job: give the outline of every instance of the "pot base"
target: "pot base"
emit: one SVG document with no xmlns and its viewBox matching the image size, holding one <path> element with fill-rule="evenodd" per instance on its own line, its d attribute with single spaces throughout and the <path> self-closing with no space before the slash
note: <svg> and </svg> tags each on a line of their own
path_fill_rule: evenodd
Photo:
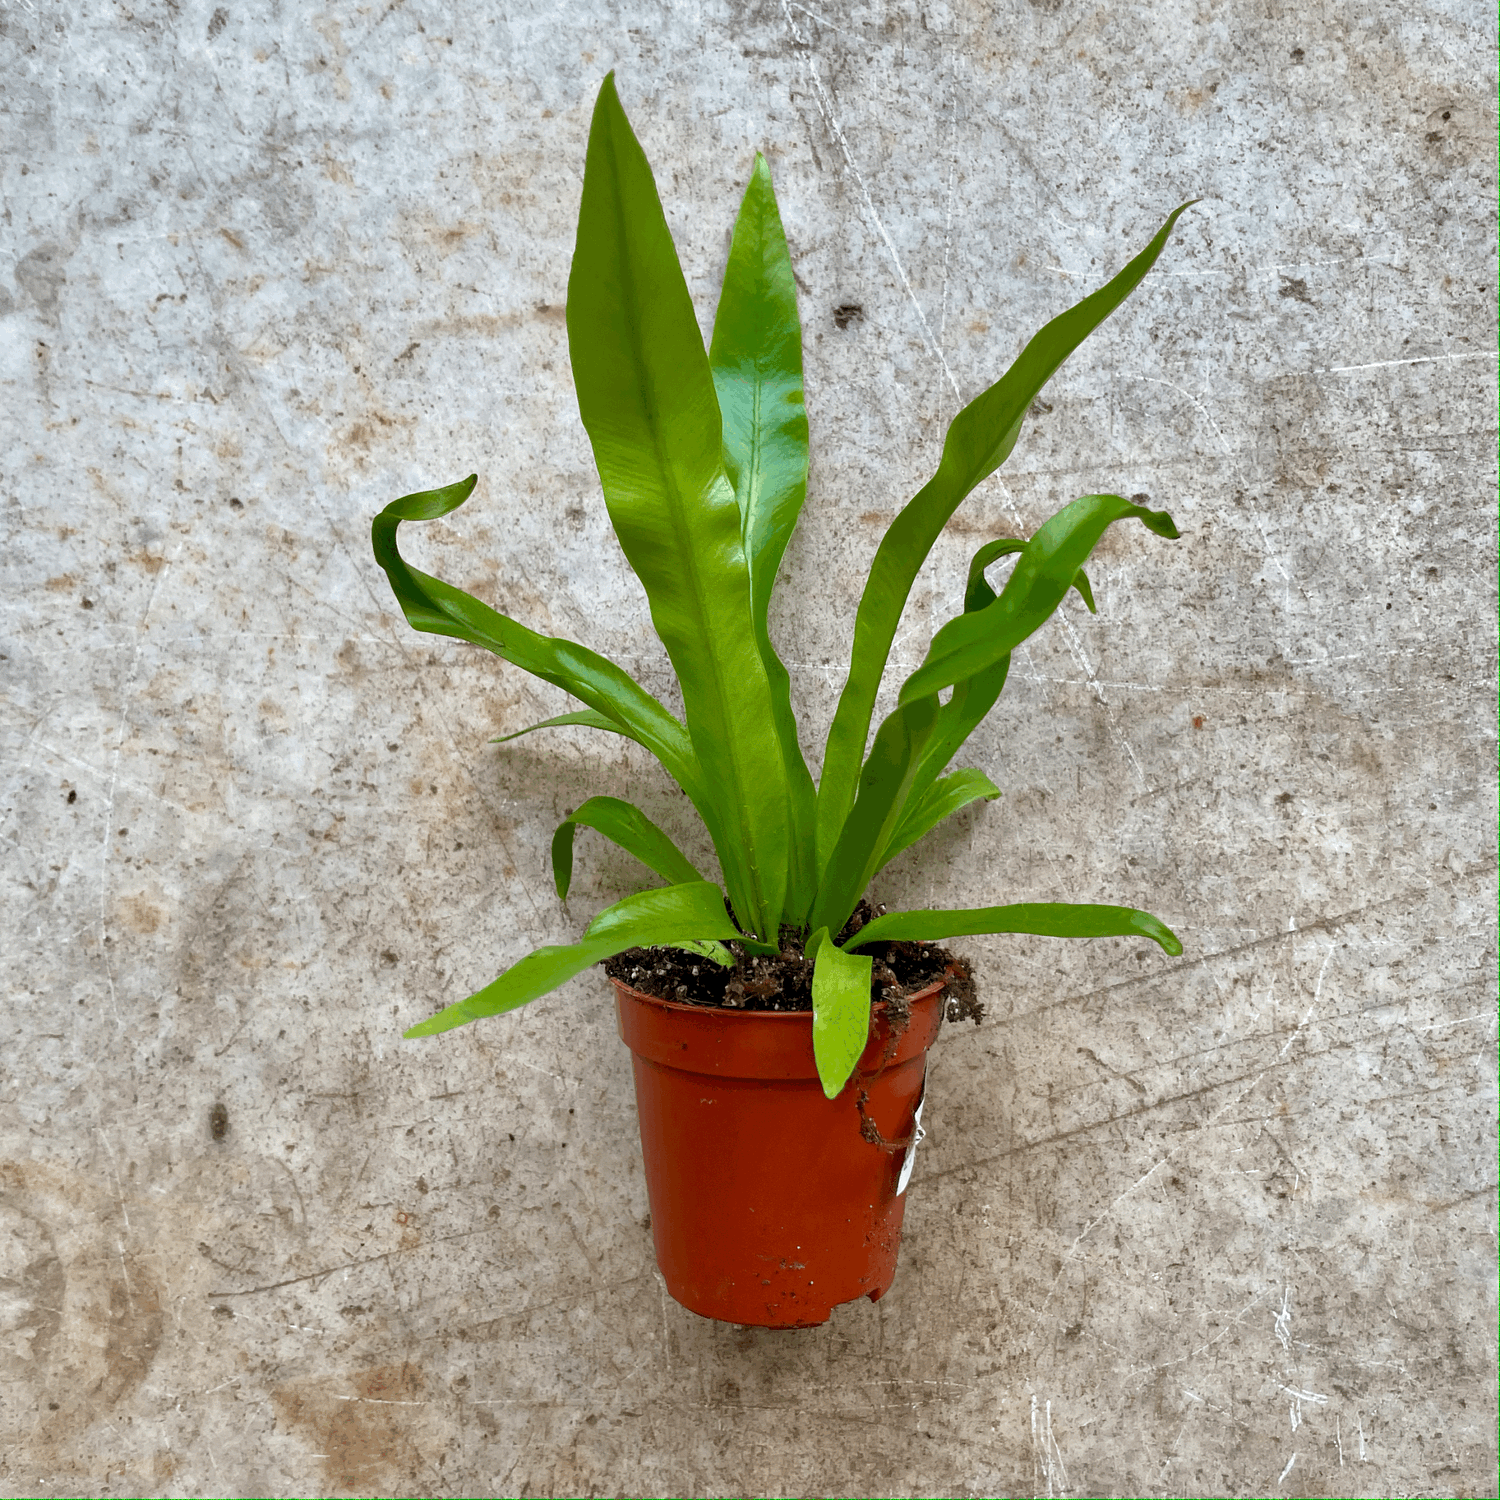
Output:
<svg viewBox="0 0 1500 1500">
<path fill-rule="evenodd" d="M 614 980 L 620 1033 L 632 1050 L 639 1120 L 657 1260 L 673 1299 L 700 1315 L 741 1325 L 798 1329 L 825 1323 L 835 1306 L 865 1297 L 879 1301 L 894 1280 L 905 1201 L 895 1190 L 922 1089 L 926 1054 L 941 1021 L 941 982 L 910 998 L 910 1018 L 898 1027 L 876 1006 L 869 1042 L 851 1083 L 832 1102 L 824 1097 L 813 1060 L 810 1012 L 737 1012 L 658 1000 Z"/>
</svg>

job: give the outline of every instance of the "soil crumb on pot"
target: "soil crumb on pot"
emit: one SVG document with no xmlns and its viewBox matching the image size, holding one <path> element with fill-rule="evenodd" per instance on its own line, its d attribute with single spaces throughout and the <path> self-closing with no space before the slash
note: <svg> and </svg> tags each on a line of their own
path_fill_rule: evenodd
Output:
<svg viewBox="0 0 1500 1500">
<path fill-rule="evenodd" d="M 781 928 L 781 954 L 776 956 L 747 955 L 739 943 L 725 944 L 736 959 L 732 969 L 686 951 L 663 946 L 629 949 L 604 962 L 605 973 L 642 993 L 681 1003 L 760 1011 L 804 1011 L 812 1009 L 811 985 L 814 965 L 804 957 L 801 932 L 791 927 Z M 897 941 L 875 944 L 865 951 L 872 956 L 871 1002 L 885 1001 L 898 1020 L 909 996 L 946 977 L 947 1020 L 970 1019 L 977 1025 L 984 1015 L 967 961 L 935 943 Z M 838 937 L 844 942 L 879 913 L 863 900 Z"/>
</svg>

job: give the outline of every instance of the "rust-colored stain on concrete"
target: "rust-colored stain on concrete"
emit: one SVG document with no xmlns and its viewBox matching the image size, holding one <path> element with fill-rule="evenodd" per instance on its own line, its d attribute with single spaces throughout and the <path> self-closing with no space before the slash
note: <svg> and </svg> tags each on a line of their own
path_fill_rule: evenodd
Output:
<svg viewBox="0 0 1500 1500">
<path fill-rule="evenodd" d="M 347 1380 L 348 1392 L 336 1390 L 336 1381 L 301 1382 L 272 1389 L 272 1400 L 279 1418 L 308 1434 L 316 1444 L 326 1489 L 336 1494 L 429 1494 L 420 1481 L 429 1467 L 408 1435 L 412 1422 L 406 1408 L 424 1405 L 424 1377 L 416 1366 L 404 1363 L 365 1370 Z"/>
<path fill-rule="evenodd" d="M 159 1353 L 167 1324 L 159 1281 L 147 1259 L 127 1246 L 120 1206 L 101 1198 L 90 1179 L 55 1167 L 0 1162 L 0 1346 L 8 1356 L 0 1370 L 0 1432 L 14 1441 L 24 1435 L 38 1456 L 62 1465 L 90 1442 L 90 1433 L 137 1397 Z"/>
</svg>

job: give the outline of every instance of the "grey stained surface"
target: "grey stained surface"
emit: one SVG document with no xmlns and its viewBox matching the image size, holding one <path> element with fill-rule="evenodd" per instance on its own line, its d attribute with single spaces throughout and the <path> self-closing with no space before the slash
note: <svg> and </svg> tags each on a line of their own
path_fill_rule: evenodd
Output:
<svg viewBox="0 0 1500 1500">
<path fill-rule="evenodd" d="M 1477 1495 L 1495 1493 L 1495 18 L 1490 4 L 1025 4 L 488 4 L 0 3 L 0 502 L 4 508 L 4 1050 L 0 1076 L 0 1489 L 14 1494 Z M 409 632 L 368 552 L 368 519 L 390 497 L 479 471 L 479 492 L 452 521 L 408 530 L 412 557 L 538 629 L 586 641 L 671 692 L 640 594 L 610 535 L 569 378 L 563 308 L 591 97 L 609 67 L 652 160 L 704 324 L 755 148 L 771 161 L 800 281 L 814 450 L 810 500 L 772 614 L 815 756 L 846 661 L 854 604 L 880 531 L 933 468 L 947 420 L 1002 370 L 1027 334 L 1115 271 L 1181 199 L 1200 195 L 1155 274 L 1047 388 L 1010 462 L 958 512 L 914 592 L 896 657 L 908 669 L 958 600 L 968 553 L 1091 490 L 1149 494 L 1185 531 L 1176 545 L 1117 525 L 1091 564 L 1098 617 L 1073 602 L 1027 648 L 968 758 L 1006 790 L 891 866 L 874 894 L 900 906 L 1072 897 L 1151 906 L 1184 937 L 1180 961 L 1125 941 L 972 940 L 988 1019 L 939 1039 L 896 1286 L 812 1332 L 773 1334 L 704 1322 L 667 1299 L 653 1266 L 627 1059 L 597 974 L 519 1013 L 418 1044 L 399 1031 L 637 886 L 641 870 L 589 833 L 566 909 L 545 869 L 552 825 L 589 793 L 625 794 L 706 857 L 686 804 L 645 755 L 582 730 L 488 745 L 568 700 L 474 650 Z"/>
</svg>

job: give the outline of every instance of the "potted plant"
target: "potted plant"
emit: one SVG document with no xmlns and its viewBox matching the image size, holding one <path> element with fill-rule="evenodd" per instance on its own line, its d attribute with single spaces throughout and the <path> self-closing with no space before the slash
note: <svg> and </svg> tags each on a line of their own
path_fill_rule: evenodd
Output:
<svg viewBox="0 0 1500 1500">
<path fill-rule="evenodd" d="M 640 809 L 613 797 L 592 797 L 559 826 L 551 846 L 556 888 L 567 895 L 576 828 L 592 827 L 667 881 L 599 912 L 577 943 L 536 949 L 483 988 L 406 1032 L 423 1037 L 530 1003 L 591 966 L 611 960 L 621 1034 L 632 1050 L 656 1252 L 670 1292 L 693 1311 L 739 1323 L 797 1327 L 826 1320 L 831 1306 L 891 1285 L 928 1050 L 943 1016 L 943 988 L 964 975 L 919 945 L 969 934 L 1144 935 L 1175 956 L 1182 945 L 1155 916 L 1124 906 L 1041 903 L 873 914 L 861 902 L 873 875 L 964 805 L 1000 794 L 982 771 L 947 767 L 1001 694 L 1011 653 L 1075 590 L 1095 609 L 1083 564 L 1108 525 L 1132 517 L 1163 538 L 1179 536 L 1170 517 L 1111 494 L 1086 495 L 1061 509 L 1031 539 L 997 537 L 973 554 L 962 611 L 940 628 L 869 743 L 876 696 L 907 595 L 940 531 L 963 500 L 1013 449 L 1027 408 L 1062 362 L 1136 287 L 1159 255 L 1185 204 L 1111 281 L 1038 331 L 1004 376 L 953 418 L 935 475 L 895 518 L 878 547 L 856 616 L 851 660 L 816 783 L 800 750 L 787 673 L 767 630 L 770 592 L 806 493 L 808 431 L 793 273 L 767 166 L 759 155 L 737 219 L 709 349 L 705 349 L 650 169 L 609 75 L 594 107 L 566 313 L 572 371 L 610 516 L 682 688 L 681 721 L 614 663 L 575 642 L 540 635 L 402 560 L 398 524 L 447 516 L 469 498 L 478 477 L 395 500 L 373 522 L 373 549 L 412 628 L 473 642 L 573 695 L 586 706 L 518 732 L 573 724 L 627 737 L 653 753 L 699 811 L 718 857 L 723 887 L 710 881 Z M 1015 565 L 997 595 L 985 571 L 1006 555 Z"/>
</svg>

